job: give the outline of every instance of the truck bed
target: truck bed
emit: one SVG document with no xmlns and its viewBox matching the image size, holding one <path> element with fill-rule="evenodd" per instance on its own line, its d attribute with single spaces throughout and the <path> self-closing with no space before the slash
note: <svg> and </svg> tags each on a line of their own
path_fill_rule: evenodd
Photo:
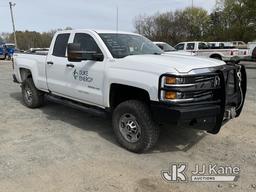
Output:
<svg viewBox="0 0 256 192">
<path fill-rule="evenodd" d="M 27 69 L 28 69 L 34 74 L 33 78 L 35 83 L 37 88 L 40 89 L 47 90 L 46 75 L 45 66 L 46 68 L 47 55 L 43 54 L 35 53 L 15 53 L 14 58 L 14 64 L 13 69 L 14 67 L 14 73 L 17 78 L 17 80 L 20 84 L 22 81 L 22 79 L 19 72 L 22 68 Z M 34 78 L 36 78 L 38 79 L 34 79 Z"/>
</svg>

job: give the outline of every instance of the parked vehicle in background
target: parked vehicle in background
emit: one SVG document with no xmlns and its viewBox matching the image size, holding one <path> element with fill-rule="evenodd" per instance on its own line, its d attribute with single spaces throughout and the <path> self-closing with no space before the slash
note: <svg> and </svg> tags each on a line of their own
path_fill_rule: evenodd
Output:
<svg viewBox="0 0 256 192">
<path fill-rule="evenodd" d="M 219 132 L 222 125 L 230 120 L 239 116 L 243 108 L 246 91 L 246 71 L 244 65 L 230 64 L 218 60 L 174 55 L 167 55 L 147 38 L 137 34 L 124 32 L 93 30 L 71 30 L 57 32 L 53 38 L 48 55 L 26 54 L 18 53 L 14 54 L 14 81 L 21 84 L 23 100 L 25 105 L 30 108 L 38 108 L 44 104 L 44 95 L 58 102 L 78 107 L 97 114 L 109 114 L 112 118 L 114 133 L 121 146 L 133 152 L 142 153 L 153 147 L 159 139 L 159 124 L 169 126 L 174 124 L 183 127 L 197 128 L 215 134 Z"/>
<path fill-rule="evenodd" d="M 239 51 L 238 55 L 241 61 L 245 60 L 249 60 L 251 57 L 250 49 L 246 48 L 239 48 Z"/>
<path fill-rule="evenodd" d="M 236 48 L 243 49 L 247 49 L 247 44 L 245 42 L 241 41 L 233 41 L 231 42 L 234 47 Z"/>
<path fill-rule="evenodd" d="M 215 47 L 220 48 L 234 48 L 233 44 L 229 42 L 208 42 L 208 45 L 212 48 L 217 48 Z"/>
<path fill-rule="evenodd" d="M 228 49 L 233 49 L 237 48 L 238 50 L 238 55 L 241 61 L 242 60 L 247 60 L 249 59 L 251 55 L 250 54 L 250 50 L 246 47 L 247 48 L 242 48 L 242 46 L 239 48 L 234 46 L 233 43 L 234 42 L 208 42 L 208 43 L 211 49 L 212 48 Z"/>
<path fill-rule="evenodd" d="M 172 54 L 179 55 L 192 56 L 196 55 L 195 54 L 191 52 L 190 54 L 190 52 L 182 51 L 178 51 L 173 47 L 167 43 L 163 42 L 152 42 L 156 45 L 167 54 L 174 55 Z"/>
<path fill-rule="evenodd" d="M 6 53 L 5 58 L 10 60 L 12 58 L 16 48 L 15 45 L 16 44 L 10 43 L 5 43 L 4 45 L 6 49 Z"/>
<path fill-rule="evenodd" d="M 250 51 L 250 56 L 251 54 L 252 59 L 256 60 L 256 41 L 252 42 L 250 42 L 248 43 L 248 47 Z"/>
<path fill-rule="evenodd" d="M 49 48 L 31 48 L 24 53 L 27 53 L 36 54 L 47 55 L 49 50 Z"/>
<path fill-rule="evenodd" d="M 206 57 L 215 59 L 222 60 L 226 62 L 232 61 L 237 62 L 239 62 L 239 50 L 237 49 L 224 49 L 216 47 L 213 48 L 209 46 L 210 45 L 206 42 L 195 41 L 193 42 L 182 42 L 176 45 L 175 48 L 176 50 L 181 51 L 185 51 L 194 53 L 197 56 Z"/>
<path fill-rule="evenodd" d="M 3 60 L 6 58 L 6 49 L 3 43 L 1 46 L 0 44 L 0 59 Z"/>
</svg>

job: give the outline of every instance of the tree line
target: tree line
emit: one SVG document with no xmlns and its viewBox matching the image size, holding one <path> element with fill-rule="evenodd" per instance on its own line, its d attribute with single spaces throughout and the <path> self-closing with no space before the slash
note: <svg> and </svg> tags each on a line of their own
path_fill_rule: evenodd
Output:
<svg viewBox="0 0 256 192">
<path fill-rule="evenodd" d="M 166 13 L 157 13 L 151 16 L 141 15 L 137 16 L 134 21 L 135 32 L 139 33 L 154 41 L 164 41 L 173 44 L 183 41 L 234 41 L 239 40 L 247 42 L 256 40 L 256 0 L 218 0 L 212 13 L 209 13 L 202 8 L 196 7 L 192 7 L 181 10 L 165 12 Z M 55 32 L 64 29 L 58 29 L 47 32 L 40 33 L 35 31 L 17 31 L 17 38 L 18 48 L 22 50 L 26 50 L 33 47 L 34 48 L 40 47 L 41 48 L 49 47 L 53 36 Z M 2 33 L 0 36 L 0 42 L 13 42 L 14 37 L 12 33 Z M 65 29 L 71 29 L 69 26 Z"/>
<path fill-rule="evenodd" d="M 174 45 L 180 42 L 185 41 L 243 41 L 247 42 L 256 40 L 256 0 L 218 0 L 213 12 L 209 14 L 207 11 L 202 8 L 196 7 L 190 7 L 183 10 L 178 10 L 174 12 L 171 11 L 163 13 L 157 13 L 151 16 L 141 15 L 135 18 L 134 24 L 136 32 L 145 36 L 154 41 L 162 41 L 170 43 Z"/>
<path fill-rule="evenodd" d="M 52 30 L 48 32 L 44 32 L 40 33 L 35 31 L 27 31 L 29 30 L 23 31 L 17 31 L 16 33 L 18 48 L 22 50 L 27 50 L 31 48 L 48 48 L 54 35 L 57 31 L 65 30 L 69 30 L 73 28 L 67 27 L 64 29 L 60 29 Z M 13 33 L 2 33 L 0 36 L 0 43 L 3 42 L 13 43 L 14 41 L 14 37 Z"/>
</svg>

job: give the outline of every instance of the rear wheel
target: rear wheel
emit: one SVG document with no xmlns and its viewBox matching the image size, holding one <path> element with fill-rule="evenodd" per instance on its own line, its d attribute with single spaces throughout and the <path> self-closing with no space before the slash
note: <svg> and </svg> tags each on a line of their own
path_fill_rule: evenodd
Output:
<svg viewBox="0 0 256 192">
<path fill-rule="evenodd" d="M 113 126 L 114 132 L 120 145 L 125 148 L 132 152 L 141 153 L 147 151 L 153 147 L 156 143 L 158 139 L 159 135 L 159 127 L 153 122 L 148 106 L 144 103 L 140 101 L 134 100 L 130 100 L 122 103 L 118 105 L 113 114 Z"/>
<path fill-rule="evenodd" d="M 42 92 L 38 90 L 37 89 L 34 84 L 32 78 L 27 78 L 22 84 L 22 94 L 24 103 L 27 107 L 32 108 L 36 108 L 41 107 L 44 103 L 44 96 L 43 92 Z"/>
</svg>

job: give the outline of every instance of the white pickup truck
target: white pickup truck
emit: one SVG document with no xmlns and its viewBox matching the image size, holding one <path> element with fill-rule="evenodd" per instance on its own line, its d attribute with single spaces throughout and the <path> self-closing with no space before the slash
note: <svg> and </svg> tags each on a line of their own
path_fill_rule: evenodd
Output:
<svg viewBox="0 0 256 192">
<path fill-rule="evenodd" d="M 34 108 L 41 107 L 44 103 L 45 98 L 84 109 L 89 112 L 100 114 L 111 114 L 114 132 L 120 145 L 133 152 L 141 153 L 150 149 L 157 143 L 160 125 L 173 125 L 190 127 L 204 130 L 214 134 L 218 133 L 222 125 L 231 119 L 239 116 L 243 107 L 246 90 L 246 75 L 245 68 L 241 65 L 232 64 L 228 65 L 221 61 L 187 56 L 169 55 L 163 55 L 161 50 L 149 40 L 142 36 L 131 33 L 111 31 L 77 30 L 57 32 L 52 41 L 48 55 L 26 54 L 16 53 L 14 57 L 14 69 L 13 80 L 21 84 L 24 103 L 27 107 Z"/>
<path fill-rule="evenodd" d="M 183 51 L 179 51 L 177 50 L 173 47 L 167 43 L 165 42 L 152 42 L 156 45 L 163 51 L 164 51 L 165 54 L 172 55 L 180 55 L 189 56 L 193 56 L 195 55 L 191 52 Z"/>
<path fill-rule="evenodd" d="M 182 42 L 176 45 L 175 48 L 176 50 L 181 51 L 185 51 L 194 53 L 197 56 L 205 57 L 210 58 L 226 61 L 224 62 L 234 62 L 238 63 L 240 60 L 239 54 L 239 50 L 235 48 L 233 49 L 228 48 L 228 49 L 217 47 L 210 47 L 208 43 L 204 42 L 196 41 L 194 42 Z"/>
</svg>

